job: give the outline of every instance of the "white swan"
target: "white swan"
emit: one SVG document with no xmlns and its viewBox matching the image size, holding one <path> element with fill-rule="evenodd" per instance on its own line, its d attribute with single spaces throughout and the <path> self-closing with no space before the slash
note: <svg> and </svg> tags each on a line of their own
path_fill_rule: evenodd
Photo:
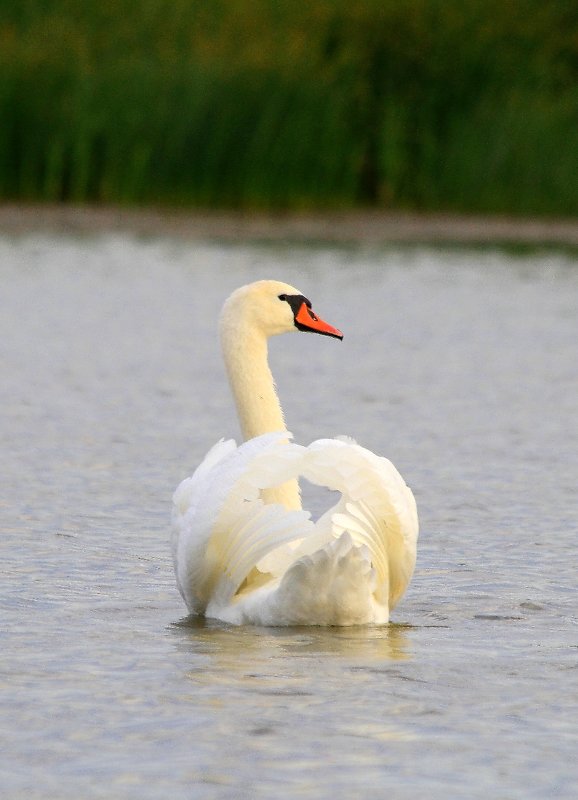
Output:
<svg viewBox="0 0 578 800">
<path fill-rule="evenodd" d="M 234 624 L 279 625 L 347 625 L 388 622 L 390 611 L 404 593 L 414 569 L 418 531 L 417 511 L 413 495 L 392 463 L 347 439 L 316 440 L 306 448 L 290 441 L 267 359 L 267 337 L 296 330 L 310 331 L 342 339 L 342 334 L 313 313 L 310 302 L 295 287 L 268 279 L 239 288 L 227 299 L 221 313 L 220 328 L 223 353 L 245 441 L 239 448 L 233 440 L 217 442 L 191 477 L 182 482 L 174 494 L 173 523 L 173 557 L 178 587 L 190 612 Z M 315 523 L 301 507 L 297 477 L 341 492 L 341 500 Z"/>
</svg>

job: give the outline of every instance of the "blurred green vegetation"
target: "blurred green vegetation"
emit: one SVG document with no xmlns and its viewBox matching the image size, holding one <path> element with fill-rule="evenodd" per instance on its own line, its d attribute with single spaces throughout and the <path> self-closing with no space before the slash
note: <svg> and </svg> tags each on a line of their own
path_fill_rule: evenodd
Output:
<svg viewBox="0 0 578 800">
<path fill-rule="evenodd" d="M 578 3 L 558 0 L 313 0 L 3 0 L 0 9 L 0 198 L 55 201 L 173 204 L 246 208 L 379 207 L 572 215 L 578 213 Z"/>
</svg>

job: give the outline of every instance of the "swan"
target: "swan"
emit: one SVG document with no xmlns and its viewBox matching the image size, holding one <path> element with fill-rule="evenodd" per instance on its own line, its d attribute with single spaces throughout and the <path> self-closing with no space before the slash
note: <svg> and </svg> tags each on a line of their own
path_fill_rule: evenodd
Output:
<svg viewBox="0 0 578 800">
<path fill-rule="evenodd" d="M 310 301 L 297 289 L 280 281 L 264 280 L 238 288 L 225 302 L 220 317 L 220 334 L 224 360 L 244 439 L 240 447 L 232 440 L 221 440 L 211 449 L 193 475 L 182 481 L 174 493 L 172 551 L 178 589 L 191 613 L 237 625 L 246 624 L 269 626 L 305 625 L 340 626 L 388 623 L 390 613 L 405 591 L 415 568 L 418 522 L 414 496 L 392 463 L 344 437 L 316 440 L 307 447 L 295 443 L 287 429 L 268 362 L 268 337 L 298 330 L 343 339 L 343 334 L 314 313 Z M 298 482 L 299 477 L 341 493 L 339 501 L 315 522 L 302 508 Z"/>
</svg>

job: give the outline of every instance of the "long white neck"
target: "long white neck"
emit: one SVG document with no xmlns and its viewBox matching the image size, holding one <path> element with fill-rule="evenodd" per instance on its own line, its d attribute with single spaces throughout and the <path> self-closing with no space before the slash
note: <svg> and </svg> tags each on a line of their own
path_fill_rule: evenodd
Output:
<svg viewBox="0 0 578 800">
<path fill-rule="evenodd" d="M 228 316 L 221 319 L 221 342 L 228 377 L 235 401 L 243 438 L 247 440 L 268 432 L 285 431 L 286 427 L 282 409 L 277 395 L 273 377 L 268 365 L 268 354 L 267 339 L 260 330 L 243 319 Z M 266 503 L 280 503 L 290 509 L 301 509 L 299 486 L 295 479 L 272 489 L 263 490 L 262 495 Z"/>
</svg>

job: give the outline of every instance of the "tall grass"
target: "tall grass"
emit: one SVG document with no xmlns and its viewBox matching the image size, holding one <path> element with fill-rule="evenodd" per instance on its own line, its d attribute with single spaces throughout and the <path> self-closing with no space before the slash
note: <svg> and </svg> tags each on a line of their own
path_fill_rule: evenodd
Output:
<svg viewBox="0 0 578 800">
<path fill-rule="evenodd" d="M 210 0 L 21 0 L 4 0 L 0 12 L 0 197 L 27 200 L 181 204 L 254 208 L 295 208 L 372 205 L 384 207 L 557 214 L 578 213 L 578 5 L 564 0 L 549 4 L 539 0 L 341 0 Z"/>
</svg>

